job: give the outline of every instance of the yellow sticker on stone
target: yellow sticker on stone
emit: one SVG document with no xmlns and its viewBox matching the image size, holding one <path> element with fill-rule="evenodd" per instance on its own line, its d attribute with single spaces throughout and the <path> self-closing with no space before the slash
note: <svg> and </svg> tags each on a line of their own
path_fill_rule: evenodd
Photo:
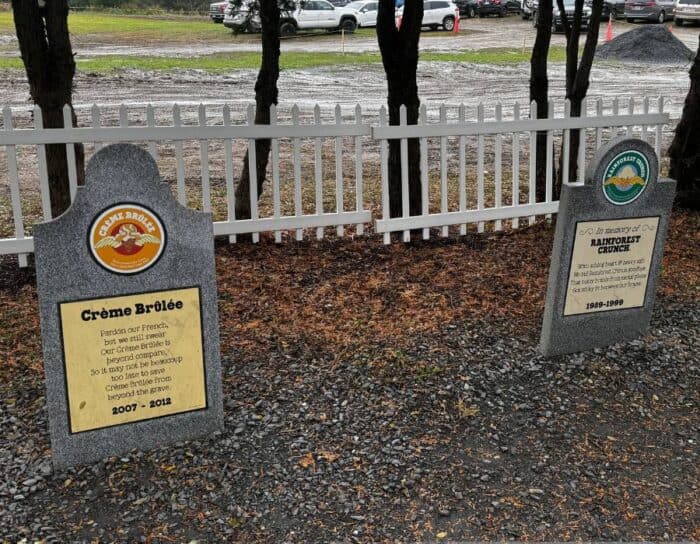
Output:
<svg viewBox="0 0 700 544">
<path fill-rule="evenodd" d="M 200 293 L 198 287 L 61 303 L 59 309 L 62 332 L 69 412 L 70 431 L 75 433 L 202 409 L 207 407 L 201 323 Z"/>
<path fill-rule="evenodd" d="M 618 220 L 609 220 L 582 222 L 577 223 L 565 302 L 564 316 L 641 307 L 644 303 L 659 221 L 659 216 Z"/>
</svg>

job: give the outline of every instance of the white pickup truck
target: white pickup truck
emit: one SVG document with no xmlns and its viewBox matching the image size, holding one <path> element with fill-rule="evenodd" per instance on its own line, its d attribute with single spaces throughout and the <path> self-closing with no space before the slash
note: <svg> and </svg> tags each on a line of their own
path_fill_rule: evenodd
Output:
<svg viewBox="0 0 700 544">
<path fill-rule="evenodd" d="M 353 32 L 358 26 L 358 18 L 360 13 L 354 9 L 334 6 L 326 0 L 307 0 L 299 3 L 294 11 L 286 11 L 281 13 L 280 24 L 280 35 L 285 36 L 294 34 L 299 30 L 313 30 L 317 29 L 334 30 L 342 29 L 348 32 Z M 244 2 L 238 9 L 232 3 L 227 10 L 223 25 L 234 30 L 260 32 L 260 19 L 257 13 L 250 14 L 248 2 Z"/>
<path fill-rule="evenodd" d="M 358 25 L 358 12 L 354 9 L 342 7 L 336 7 L 326 0 L 307 0 L 300 3 L 296 10 L 292 12 L 286 12 L 281 15 L 280 32 L 282 36 L 293 34 L 298 30 L 324 29 L 329 30 L 342 29 L 348 32 L 354 32 Z"/>
</svg>

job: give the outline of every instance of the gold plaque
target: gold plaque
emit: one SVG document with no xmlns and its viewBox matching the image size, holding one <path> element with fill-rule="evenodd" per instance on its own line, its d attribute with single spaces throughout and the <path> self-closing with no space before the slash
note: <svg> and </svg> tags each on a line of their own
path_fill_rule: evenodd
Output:
<svg viewBox="0 0 700 544">
<path fill-rule="evenodd" d="M 207 408 L 199 287 L 192 287 L 139 294 L 59 303 L 59 310 L 63 341 L 64 359 L 71 434 Z"/>
<path fill-rule="evenodd" d="M 577 222 L 564 309 L 564 316 L 641 307 L 644 303 L 659 221 L 659 216 L 639 218 L 582 222 Z"/>
</svg>

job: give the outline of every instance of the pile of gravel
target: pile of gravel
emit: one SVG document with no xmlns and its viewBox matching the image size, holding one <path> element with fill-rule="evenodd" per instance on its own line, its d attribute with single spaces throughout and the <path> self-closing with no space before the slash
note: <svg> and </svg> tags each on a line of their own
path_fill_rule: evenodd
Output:
<svg viewBox="0 0 700 544">
<path fill-rule="evenodd" d="M 693 52 L 677 38 L 664 25 L 644 25 L 620 35 L 608 43 L 598 47 L 597 58 L 627 61 L 657 63 L 685 63 L 693 59 Z"/>
</svg>

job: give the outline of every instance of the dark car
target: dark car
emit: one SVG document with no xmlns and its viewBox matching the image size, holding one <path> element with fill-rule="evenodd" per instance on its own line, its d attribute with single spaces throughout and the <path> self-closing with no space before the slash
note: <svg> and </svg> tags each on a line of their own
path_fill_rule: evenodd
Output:
<svg viewBox="0 0 700 544">
<path fill-rule="evenodd" d="M 628 23 L 637 20 L 642 20 L 663 23 L 667 20 L 673 18 L 673 14 L 674 0 L 627 0 L 625 7 L 625 17 Z"/>
<path fill-rule="evenodd" d="M 520 2 L 517 0 L 477 0 L 478 4 L 478 13 L 479 17 L 484 17 L 488 15 L 496 15 L 499 17 L 504 17 L 510 12 L 520 12 Z"/>
<path fill-rule="evenodd" d="M 460 15 L 461 17 L 470 18 L 475 18 L 478 12 L 478 0 L 455 0 L 455 4 L 458 6 Z"/>
<path fill-rule="evenodd" d="M 555 2 L 553 7 L 552 28 L 552 32 L 559 32 L 563 31 L 563 17 L 565 17 L 569 24 L 572 25 L 574 20 L 575 0 L 565 0 L 563 1 L 565 13 L 563 15 L 559 9 L 558 3 Z M 590 24 L 591 8 L 584 4 L 581 20 L 581 29 L 587 29 Z M 536 10 L 533 15 L 533 26 L 537 27 L 538 18 Z"/>
</svg>

